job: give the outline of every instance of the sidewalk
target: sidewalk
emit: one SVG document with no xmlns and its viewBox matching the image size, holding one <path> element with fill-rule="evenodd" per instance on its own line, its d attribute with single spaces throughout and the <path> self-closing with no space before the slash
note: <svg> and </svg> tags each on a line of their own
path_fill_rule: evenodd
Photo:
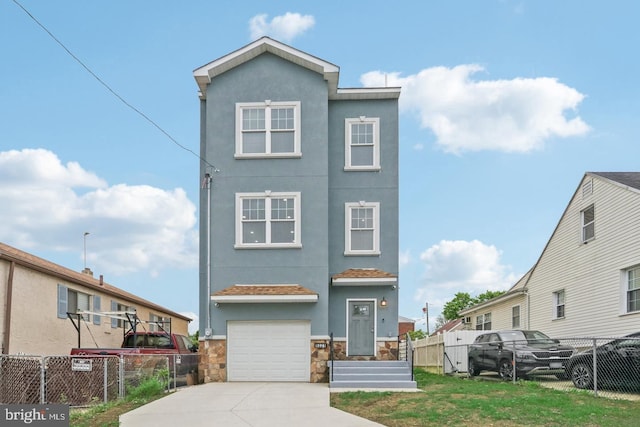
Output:
<svg viewBox="0 0 640 427">
<path fill-rule="evenodd" d="M 210 426 L 233 427 L 271 427 L 294 426 L 317 427 L 335 426 L 346 427 L 370 427 L 382 425 L 330 407 L 329 401 L 330 390 L 327 384 L 301 383 L 211 383 L 188 387 L 122 415 L 120 421 L 120 427 L 169 427 L 182 426 L 187 427 Z"/>
</svg>

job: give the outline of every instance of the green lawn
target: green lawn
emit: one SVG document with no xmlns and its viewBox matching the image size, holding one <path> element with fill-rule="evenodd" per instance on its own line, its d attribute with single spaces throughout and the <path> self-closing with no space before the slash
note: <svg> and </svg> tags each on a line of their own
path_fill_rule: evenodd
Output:
<svg viewBox="0 0 640 427">
<path fill-rule="evenodd" d="M 640 425 L 640 402 L 613 400 L 578 391 L 561 391 L 545 388 L 536 383 L 523 381 L 515 384 L 445 376 L 428 373 L 421 369 L 416 369 L 416 381 L 423 392 L 415 393 L 387 392 L 344 392 L 330 394 L 332 406 L 391 427 L 428 426 L 576 426 L 619 427 Z"/>
</svg>

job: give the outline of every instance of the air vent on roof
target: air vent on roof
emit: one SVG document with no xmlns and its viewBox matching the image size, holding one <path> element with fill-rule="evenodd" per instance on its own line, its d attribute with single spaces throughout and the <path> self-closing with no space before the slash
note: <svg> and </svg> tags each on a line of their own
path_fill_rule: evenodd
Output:
<svg viewBox="0 0 640 427">
<path fill-rule="evenodd" d="M 594 180 L 590 179 L 586 181 L 585 181 L 582 187 L 582 195 L 583 199 L 587 198 L 593 194 L 593 181 Z"/>
</svg>

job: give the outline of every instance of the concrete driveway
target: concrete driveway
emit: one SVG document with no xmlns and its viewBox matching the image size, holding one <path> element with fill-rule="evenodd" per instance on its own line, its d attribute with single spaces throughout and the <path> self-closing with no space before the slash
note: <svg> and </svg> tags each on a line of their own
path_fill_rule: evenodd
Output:
<svg viewBox="0 0 640 427">
<path fill-rule="evenodd" d="M 352 427 L 381 426 L 381 425 L 331 407 L 329 403 L 329 384 L 297 383 L 284 383 L 236 382 L 234 383 L 211 383 L 183 388 L 163 398 L 150 403 L 120 416 L 120 427 L 162 427 L 189 426 L 253 427 L 286 426 L 324 427 L 329 426 Z"/>
</svg>

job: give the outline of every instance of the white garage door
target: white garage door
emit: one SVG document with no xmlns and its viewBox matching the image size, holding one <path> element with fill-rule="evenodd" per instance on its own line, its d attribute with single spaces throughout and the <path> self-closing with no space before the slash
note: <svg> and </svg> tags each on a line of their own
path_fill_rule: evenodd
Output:
<svg viewBox="0 0 640 427">
<path fill-rule="evenodd" d="M 227 335 L 227 369 L 228 381 L 287 381 L 310 382 L 310 321 L 229 321 Z"/>
</svg>

